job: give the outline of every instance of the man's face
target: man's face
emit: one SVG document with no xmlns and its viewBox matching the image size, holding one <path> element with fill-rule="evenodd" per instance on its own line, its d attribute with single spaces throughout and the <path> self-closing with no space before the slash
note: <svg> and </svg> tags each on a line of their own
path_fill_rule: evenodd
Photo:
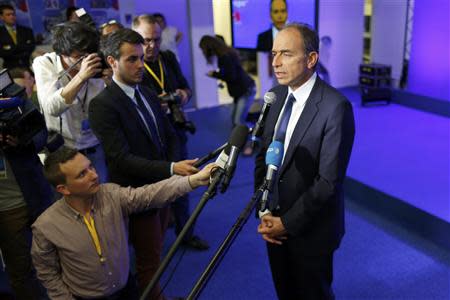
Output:
<svg viewBox="0 0 450 300">
<path fill-rule="evenodd" d="M 73 68 L 74 70 L 79 71 L 81 66 L 81 62 L 78 61 L 83 57 L 87 55 L 86 53 L 83 53 L 79 51 L 75 50 L 68 56 L 64 55 L 62 55 L 63 59 L 67 66 L 67 68 L 73 66 L 71 65 L 75 65 Z"/>
<path fill-rule="evenodd" d="M 6 25 L 13 26 L 16 24 L 16 14 L 14 10 L 8 9 L 4 9 L 2 14 L 1 15 L 0 14 L 1 18 Z"/>
<path fill-rule="evenodd" d="M 123 43 L 120 48 L 120 59 L 115 59 L 109 55 L 108 60 L 112 68 L 115 76 L 123 83 L 130 85 L 135 85 L 141 82 L 144 69 L 143 60 L 143 47 L 141 44 L 137 44 Z"/>
<path fill-rule="evenodd" d="M 136 28 L 134 30 L 140 34 L 144 39 L 144 61 L 154 61 L 158 57 L 160 49 L 161 39 L 161 27 L 157 24 L 150 24 L 143 22 Z"/>
<path fill-rule="evenodd" d="M 57 186 L 57 190 L 65 196 L 72 196 L 80 198 L 89 198 L 99 191 L 99 182 L 97 174 L 89 159 L 80 153 L 78 153 L 74 158 L 60 165 L 61 172 L 65 175 L 66 179 L 65 184 L 61 184 Z"/>
<path fill-rule="evenodd" d="M 271 16 L 272 22 L 277 29 L 281 29 L 285 24 L 287 19 L 287 9 L 286 4 L 284 1 L 280 0 L 275 0 L 272 2 L 271 9 Z"/>
<path fill-rule="evenodd" d="M 304 49 L 303 38 L 299 32 L 295 29 L 289 28 L 279 32 L 276 37 L 273 44 L 272 53 L 273 59 L 272 64 L 274 72 L 279 84 L 289 86 L 294 90 L 301 86 L 312 75 L 314 66 L 318 59 L 318 55 L 316 52 L 312 52 L 308 55 L 306 55 Z"/>
</svg>

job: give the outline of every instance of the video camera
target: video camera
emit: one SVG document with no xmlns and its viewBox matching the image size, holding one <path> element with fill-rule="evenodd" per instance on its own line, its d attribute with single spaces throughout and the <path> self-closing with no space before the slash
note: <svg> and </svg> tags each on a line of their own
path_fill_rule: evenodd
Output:
<svg viewBox="0 0 450 300">
<path fill-rule="evenodd" d="M 7 135 L 17 137 L 19 145 L 26 145 L 30 143 L 35 135 L 42 130 L 45 130 L 46 127 L 44 119 L 38 110 L 34 108 L 30 109 L 25 109 L 25 89 L 22 87 L 14 83 L 7 69 L 3 69 L 0 73 L 0 134 L 2 137 L 2 142 L 0 142 L 0 147 L 7 148 L 6 139 Z"/>
<path fill-rule="evenodd" d="M 180 107 L 181 103 L 181 97 L 177 93 L 173 92 L 158 97 L 163 104 L 167 104 L 171 112 L 172 120 L 176 127 L 189 131 L 191 134 L 195 134 L 196 130 L 195 124 L 191 121 L 187 121 L 183 112 Z"/>
</svg>

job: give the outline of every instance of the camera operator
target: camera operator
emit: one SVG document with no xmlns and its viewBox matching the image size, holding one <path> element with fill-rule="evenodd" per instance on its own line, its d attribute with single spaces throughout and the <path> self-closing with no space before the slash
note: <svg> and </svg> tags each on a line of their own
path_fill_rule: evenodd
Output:
<svg viewBox="0 0 450 300">
<path fill-rule="evenodd" d="M 67 22 L 56 26 L 52 32 L 53 46 L 54 52 L 35 58 L 33 65 L 39 102 L 44 114 L 48 128 L 61 133 L 67 146 L 75 148 L 90 159 L 98 172 L 101 182 L 107 182 L 107 170 L 103 150 L 91 129 L 88 120 L 88 109 L 90 101 L 104 89 L 107 71 L 102 69 L 102 58 L 97 54 L 99 43 L 99 35 L 92 27 L 80 22 Z M 103 80 L 99 77 L 105 73 Z"/>
<path fill-rule="evenodd" d="M 47 133 L 42 115 L 38 114 L 42 119 L 42 129 L 37 128 L 36 133 L 29 141 L 23 142 L 11 128 L 8 124 L 16 118 L 35 109 L 30 100 L 25 100 L 19 107 L 4 108 L 0 104 L 0 163 L 0 247 L 11 287 L 17 299 L 38 299 L 40 292 L 39 286 L 32 269 L 30 252 L 31 246 L 31 233 L 30 226 L 41 212 L 45 210 L 51 203 L 53 199 L 53 193 L 50 186 L 43 176 L 42 165 L 37 154 L 46 145 Z M 20 114 L 18 108 L 23 113 Z M 2 102 L 7 100 L 0 100 Z"/>
<path fill-rule="evenodd" d="M 163 100 L 162 104 L 168 103 L 170 111 L 169 118 L 175 130 L 180 143 L 180 155 L 181 159 L 187 159 L 188 155 L 187 150 L 187 139 L 186 130 L 192 129 L 193 124 L 185 121 L 181 107 L 177 106 L 176 102 L 178 98 L 181 105 L 185 105 L 188 101 L 192 94 L 187 81 L 183 75 L 180 67 L 175 55 L 170 51 L 160 51 L 161 35 L 161 29 L 156 19 L 150 15 L 145 14 L 134 18 L 132 28 L 140 34 L 144 40 L 144 65 L 145 69 L 142 82 L 142 85 L 149 87 Z M 175 219 L 175 229 L 176 235 L 180 233 L 189 218 L 189 203 L 188 199 L 181 198 L 170 205 Z M 197 236 L 193 235 L 193 228 L 192 226 L 183 243 L 187 246 L 199 250 L 205 250 L 209 248 L 208 244 Z"/>
</svg>

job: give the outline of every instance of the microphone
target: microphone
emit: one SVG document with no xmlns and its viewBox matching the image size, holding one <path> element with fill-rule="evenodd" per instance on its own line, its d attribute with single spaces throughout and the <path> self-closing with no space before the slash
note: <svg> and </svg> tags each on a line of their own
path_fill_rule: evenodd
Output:
<svg viewBox="0 0 450 300">
<path fill-rule="evenodd" d="M 197 168 L 216 156 L 217 156 L 218 153 L 222 151 L 221 156 L 224 152 L 224 149 L 228 148 L 228 143 L 223 144 L 223 145 L 204 156 L 198 160 L 192 165 Z M 229 154 L 229 150 L 225 150 L 226 153 Z M 225 163 L 228 158 L 227 156 L 225 159 Z M 222 168 L 224 166 L 223 164 Z M 216 162 L 217 164 L 217 161 Z"/>
<path fill-rule="evenodd" d="M 270 212 L 268 208 L 268 201 L 269 195 L 272 191 L 274 185 L 276 181 L 278 168 L 280 167 L 282 162 L 284 150 L 284 144 L 278 141 L 273 141 L 269 146 L 268 150 L 267 150 L 265 159 L 267 167 L 267 170 L 264 183 L 264 187 L 265 187 L 260 204 L 260 209 L 258 213 L 260 218 Z"/>
<path fill-rule="evenodd" d="M 264 96 L 264 104 L 256 124 L 253 130 L 252 129 L 252 134 L 251 139 L 252 143 L 256 142 L 257 139 L 262 135 L 265 123 L 265 121 L 269 112 L 271 106 L 276 100 L 276 94 L 273 92 L 266 92 Z"/>
<path fill-rule="evenodd" d="M 234 174 L 236 166 L 236 162 L 240 151 L 246 143 L 249 130 L 248 126 L 242 125 L 237 125 L 233 130 L 231 134 L 229 143 L 230 149 L 229 156 L 225 166 L 225 177 L 221 189 L 221 193 L 225 192 Z"/>
</svg>

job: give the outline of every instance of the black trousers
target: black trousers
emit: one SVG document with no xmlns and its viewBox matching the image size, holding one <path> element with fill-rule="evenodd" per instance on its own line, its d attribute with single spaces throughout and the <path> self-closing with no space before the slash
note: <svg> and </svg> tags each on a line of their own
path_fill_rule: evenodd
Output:
<svg viewBox="0 0 450 300">
<path fill-rule="evenodd" d="M 334 295 L 332 290 L 333 268 L 333 253 L 321 255 L 313 255 L 301 253 L 298 249 L 298 245 L 294 245 L 288 241 L 284 241 L 282 245 L 278 245 L 267 243 L 269 259 L 272 275 L 278 298 L 281 300 L 293 299 L 297 300 L 304 299 L 311 300 L 334 299 Z"/>
<path fill-rule="evenodd" d="M 6 267 L 6 271 L 11 287 L 15 294 L 17 300 L 21 300 L 38 299 L 42 291 L 35 276 L 32 266 L 30 251 L 31 247 L 31 232 L 29 224 L 29 216 L 26 205 L 15 209 L 0 212 L 0 247 Z"/>
</svg>

